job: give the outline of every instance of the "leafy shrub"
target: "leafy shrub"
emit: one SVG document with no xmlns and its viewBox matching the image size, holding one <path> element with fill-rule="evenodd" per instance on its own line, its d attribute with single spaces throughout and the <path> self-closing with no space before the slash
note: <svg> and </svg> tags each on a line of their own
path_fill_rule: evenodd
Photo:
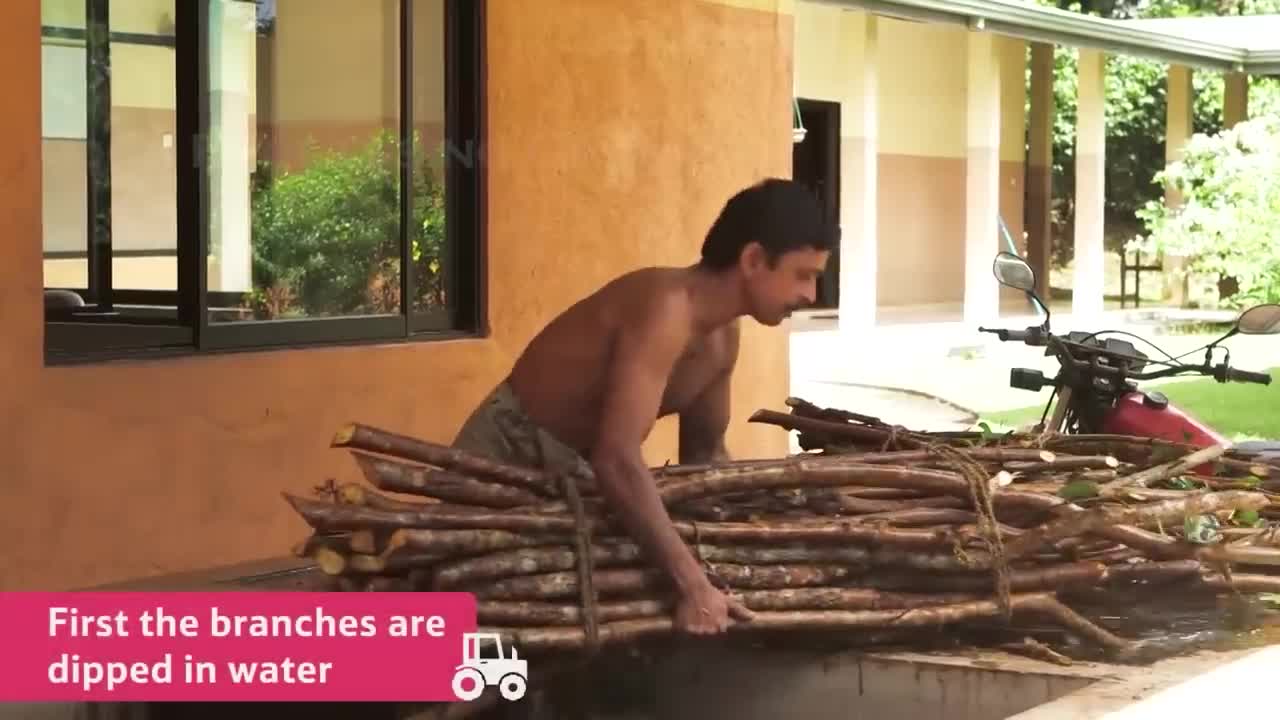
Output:
<svg viewBox="0 0 1280 720">
<path fill-rule="evenodd" d="M 1212 135 L 1197 134 L 1188 142 L 1183 158 L 1156 175 L 1156 182 L 1169 183 L 1182 199 L 1182 205 L 1172 208 L 1157 200 L 1150 201 L 1138 212 L 1150 232 L 1133 240 L 1131 248 L 1188 258 L 1187 270 L 1213 279 L 1234 278 L 1239 291 L 1223 300 L 1223 304 L 1236 307 L 1262 302 L 1280 302 L 1280 116 L 1273 115 L 1238 124 L 1235 128 Z"/>
<path fill-rule="evenodd" d="M 400 196 L 398 134 L 385 130 L 375 135 L 362 149 L 346 153 L 310 147 L 304 170 L 273 175 L 270 164 L 261 162 L 252 192 L 252 265 L 254 288 L 246 302 L 259 319 L 396 313 L 400 310 Z M 443 305 L 443 256 L 445 236 L 445 191 L 425 162 L 414 163 L 411 240 L 415 286 L 414 311 Z M 416 159 L 419 139 L 414 137 Z"/>
</svg>

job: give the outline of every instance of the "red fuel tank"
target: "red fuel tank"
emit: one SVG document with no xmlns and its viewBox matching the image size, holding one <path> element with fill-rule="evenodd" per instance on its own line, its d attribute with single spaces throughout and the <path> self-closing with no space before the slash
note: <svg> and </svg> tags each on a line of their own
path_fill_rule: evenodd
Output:
<svg viewBox="0 0 1280 720">
<path fill-rule="evenodd" d="M 1102 427 L 1103 433 L 1160 439 L 1202 447 L 1227 442 L 1225 438 L 1209 427 L 1169 403 L 1168 399 L 1158 391 L 1130 393 L 1119 400 L 1114 408 L 1103 421 Z"/>
</svg>

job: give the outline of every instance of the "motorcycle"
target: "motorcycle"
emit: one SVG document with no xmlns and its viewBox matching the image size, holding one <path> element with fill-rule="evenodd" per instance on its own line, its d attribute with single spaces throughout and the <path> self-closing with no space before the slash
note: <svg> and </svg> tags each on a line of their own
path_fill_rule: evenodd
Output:
<svg viewBox="0 0 1280 720">
<path fill-rule="evenodd" d="M 1229 439 L 1176 406 L 1160 391 L 1140 389 L 1137 382 L 1182 375 L 1211 376 L 1219 382 L 1244 382 L 1268 385 L 1272 379 L 1268 374 L 1232 368 L 1229 350 L 1221 344 L 1234 335 L 1280 335 L 1280 304 L 1264 304 L 1251 307 L 1240 314 L 1229 332 L 1204 347 L 1204 361 L 1194 364 L 1185 363 L 1146 340 L 1122 331 L 1072 332 L 1060 336 L 1050 331 L 1048 305 L 1035 293 L 1036 279 L 1034 271 L 1020 256 L 1003 251 L 994 258 L 993 273 L 1001 285 L 1023 291 L 1043 310 L 1044 323 L 1023 330 L 979 328 L 980 332 L 995 334 L 999 340 L 1046 348 L 1045 355 L 1055 357 L 1060 371 L 1051 379 L 1038 369 L 1012 368 L 1010 375 L 1011 387 L 1037 392 L 1048 386 L 1054 388 L 1035 431 L 1069 434 L 1111 434 L 1164 440 L 1201 447 L 1230 443 Z M 1280 441 L 1250 441 L 1231 445 L 1236 452 L 1271 460 L 1280 460 Z M 1103 335 L 1129 335 L 1156 349 L 1168 359 L 1151 358 L 1130 341 Z M 1219 349 L 1225 353 L 1221 362 L 1213 363 Z"/>
</svg>

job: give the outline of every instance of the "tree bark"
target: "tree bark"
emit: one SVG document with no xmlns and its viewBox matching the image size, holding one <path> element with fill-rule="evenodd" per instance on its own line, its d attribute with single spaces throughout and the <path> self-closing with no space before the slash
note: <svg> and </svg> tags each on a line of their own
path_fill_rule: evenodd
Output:
<svg viewBox="0 0 1280 720">
<path fill-rule="evenodd" d="M 378 457 L 359 450 L 352 450 L 355 461 L 370 484 L 384 491 L 411 494 L 437 499 L 446 502 L 495 508 L 506 508 L 537 504 L 543 500 L 542 496 L 520 488 L 493 482 L 487 482 L 453 472 L 416 466 L 403 461 Z"/>
<path fill-rule="evenodd" d="M 1048 543 L 1061 539 L 1093 532 L 1103 527 L 1122 525 L 1141 525 L 1176 522 L 1186 516 L 1213 513 L 1228 509 L 1257 510 L 1269 504 L 1269 498 L 1264 494 L 1239 491 L 1226 491 L 1218 493 L 1196 494 L 1181 500 L 1171 500 L 1136 506 L 1106 506 L 1066 516 L 1031 530 L 1007 544 L 1005 550 L 1009 558 L 1016 558 L 1036 551 Z"/>
<path fill-rule="evenodd" d="M 339 430 L 332 439 L 331 446 L 360 450 L 412 461 L 465 474 L 473 474 L 516 487 L 544 496 L 554 496 L 553 484 L 550 478 L 540 471 L 511 465 L 469 452 L 357 423 L 351 423 Z"/>
</svg>

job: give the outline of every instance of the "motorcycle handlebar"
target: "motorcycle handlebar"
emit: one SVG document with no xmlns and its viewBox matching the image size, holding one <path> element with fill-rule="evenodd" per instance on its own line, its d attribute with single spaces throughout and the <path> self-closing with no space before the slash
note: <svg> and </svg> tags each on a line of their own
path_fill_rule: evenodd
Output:
<svg viewBox="0 0 1280 720">
<path fill-rule="evenodd" d="M 1221 381 L 1230 381 L 1254 383 L 1266 385 L 1270 384 L 1272 379 L 1269 374 L 1236 369 L 1220 365 L 1216 370 L 1215 375 Z"/>
<path fill-rule="evenodd" d="M 984 328 L 980 327 L 979 332 L 989 333 L 997 335 L 998 339 L 1005 342 L 1011 341 L 1016 342 L 1023 342 L 1027 344 L 1037 344 L 1041 336 L 1038 328 L 1029 328 L 1024 330 L 1002 329 Z"/>
<path fill-rule="evenodd" d="M 1203 365 L 1178 365 L 1147 373 L 1125 372 L 1121 368 L 1102 365 L 1090 361 L 1071 358 L 1069 354 L 1059 359 L 1069 362 L 1078 369 L 1119 377 L 1126 377 L 1137 380 L 1150 380 L 1193 372 L 1212 376 L 1220 382 L 1234 381 L 1270 385 L 1273 378 L 1268 374 L 1230 368 L 1224 363 L 1212 368 L 1207 363 Z M 979 332 L 995 334 L 1002 341 L 1023 342 L 1028 345 L 1041 345 L 1052 344 L 1058 346 L 1058 354 L 1067 353 L 1066 346 L 1078 347 L 1089 352 L 1098 352 L 1093 348 L 1088 348 L 1053 336 L 1038 326 L 1019 330 L 979 327 Z"/>
<path fill-rule="evenodd" d="M 1135 380 L 1153 380 L 1182 374 L 1195 373 L 1214 377 L 1220 382 L 1236 381 L 1269 385 L 1273 378 L 1268 374 L 1236 369 L 1222 364 L 1215 367 L 1192 365 L 1180 365 L 1146 373 L 1124 372 L 1119 368 L 1093 364 L 1087 361 L 1077 360 L 1072 362 L 1079 370 L 1115 377 L 1125 377 Z"/>
<path fill-rule="evenodd" d="M 1137 372 L 1126 372 L 1120 368 L 1102 365 L 1085 360 L 1069 360 L 1077 369 L 1115 377 L 1126 377 L 1136 380 L 1151 380 L 1189 373 L 1197 373 L 1213 377 L 1220 382 L 1234 381 L 1270 385 L 1273 379 L 1269 374 L 1232 368 L 1223 363 L 1213 367 L 1207 365 L 1179 365 L 1145 373 Z M 1066 345 L 1075 345 L 1072 343 L 1062 343 Z"/>
</svg>

